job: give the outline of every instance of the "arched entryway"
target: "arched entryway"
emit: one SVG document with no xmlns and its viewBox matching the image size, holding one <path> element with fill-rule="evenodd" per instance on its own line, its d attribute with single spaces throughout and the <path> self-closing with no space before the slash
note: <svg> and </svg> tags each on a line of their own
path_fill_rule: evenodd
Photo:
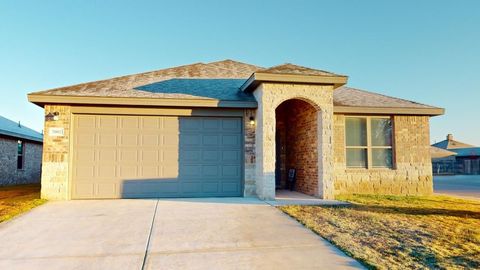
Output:
<svg viewBox="0 0 480 270">
<path fill-rule="evenodd" d="M 289 99 L 280 104 L 275 110 L 276 128 L 275 148 L 276 152 L 275 174 L 275 185 L 277 190 L 287 189 L 287 185 L 288 169 L 296 169 L 296 182 L 294 186 L 295 191 L 314 196 L 319 196 L 319 185 L 318 140 L 318 121 L 319 113 L 317 107 L 308 102 L 300 99 Z"/>
</svg>

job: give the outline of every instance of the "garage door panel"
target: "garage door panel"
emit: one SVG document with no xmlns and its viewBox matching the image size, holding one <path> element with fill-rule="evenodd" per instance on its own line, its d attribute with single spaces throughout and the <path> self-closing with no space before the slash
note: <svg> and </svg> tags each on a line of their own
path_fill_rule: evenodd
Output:
<svg viewBox="0 0 480 270">
<path fill-rule="evenodd" d="M 217 120 L 219 119 L 211 118 L 213 119 L 205 119 L 202 121 L 203 125 L 203 130 L 206 131 L 218 131 L 221 127 L 221 121 Z"/>
<path fill-rule="evenodd" d="M 99 122 L 98 128 L 100 128 L 106 130 L 114 130 L 118 127 L 117 124 L 117 117 L 113 116 L 104 116 L 100 118 L 98 118 L 98 124 Z"/>
<path fill-rule="evenodd" d="M 75 141 L 76 145 L 82 147 L 89 147 L 95 145 L 95 134 L 85 134 L 79 133 L 81 134 L 77 134 Z"/>
<path fill-rule="evenodd" d="M 236 177 L 240 176 L 240 166 L 238 165 L 226 165 L 222 166 L 222 176 L 225 177 Z"/>
<path fill-rule="evenodd" d="M 94 176 L 98 178 L 106 177 L 107 179 L 110 177 L 116 177 L 116 167 L 115 165 L 105 164 L 99 164 L 98 168 L 97 169 L 97 174 Z"/>
<path fill-rule="evenodd" d="M 228 135 L 223 135 L 222 138 L 222 146 L 225 147 L 225 146 L 236 147 L 240 144 L 241 139 L 240 135 L 230 134 Z"/>
<path fill-rule="evenodd" d="M 218 193 L 220 191 L 219 188 L 219 183 L 217 182 L 204 182 L 202 185 L 202 191 L 206 193 Z"/>
<path fill-rule="evenodd" d="M 141 153 L 140 162 L 142 162 L 144 164 L 155 163 L 155 164 L 159 162 L 159 151 L 157 150 L 142 150 Z"/>
<path fill-rule="evenodd" d="M 202 172 L 201 176 L 204 177 L 219 177 L 219 174 L 220 170 L 218 165 L 205 165 L 203 166 L 202 167 Z"/>
<path fill-rule="evenodd" d="M 72 184 L 72 197 L 77 199 L 94 198 L 132 198 L 177 197 L 234 196 L 240 196 L 242 185 L 241 177 L 242 159 L 241 118 L 149 116 L 74 115 L 74 144 Z"/>
<path fill-rule="evenodd" d="M 120 124 L 120 129 L 126 130 L 128 131 L 126 132 L 135 130 L 139 128 L 139 117 L 137 116 L 125 116 L 121 117 L 118 117 L 119 121 L 120 119 L 121 126 Z"/>
<path fill-rule="evenodd" d="M 202 153 L 202 161 L 209 162 L 218 162 L 220 159 L 221 152 L 217 150 L 204 150 Z"/>
<path fill-rule="evenodd" d="M 241 161 L 241 152 L 238 150 L 225 150 L 221 152 L 222 154 L 222 162 L 228 162 L 237 163 Z"/>
<path fill-rule="evenodd" d="M 202 136 L 202 144 L 198 146 L 205 146 L 203 147 L 213 146 L 217 146 L 220 144 L 220 140 L 219 135 L 213 135 L 207 134 Z"/>
<path fill-rule="evenodd" d="M 138 140 L 139 134 L 121 134 L 123 135 L 119 135 L 119 142 L 118 146 L 121 147 L 135 147 L 139 146 L 139 138 Z"/>
<path fill-rule="evenodd" d="M 234 181 L 236 182 L 222 182 L 222 192 L 235 192 L 239 189 L 239 185 L 238 181 Z"/>
<path fill-rule="evenodd" d="M 180 121 L 180 128 L 183 132 L 194 131 L 198 131 L 201 129 L 202 123 L 202 122 L 194 118 L 182 118 Z"/>
<path fill-rule="evenodd" d="M 98 149 L 97 151 L 98 155 L 98 162 L 102 163 L 106 163 L 115 162 L 117 158 L 117 152 L 116 148 L 110 147 L 111 148 L 104 147 L 106 148 Z"/>
<path fill-rule="evenodd" d="M 112 133 L 103 132 L 103 133 L 97 135 L 98 137 L 98 144 L 94 143 L 88 143 L 87 145 L 93 144 L 94 145 L 98 145 L 104 147 L 110 146 L 114 147 L 117 146 L 117 136 L 116 134 L 112 132 Z M 94 142 L 95 137 L 93 137 L 93 141 L 91 142 Z"/>
<path fill-rule="evenodd" d="M 241 131 L 241 122 L 236 119 L 223 119 L 222 122 L 222 128 L 224 132 L 226 131 L 236 133 L 240 133 Z"/>
<path fill-rule="evenodd" d="M 96 127 L 96 116 L 93 116 L 85 115 L 82 117 L 77 119 L 76 123 L 76 127 L 79 128 L 91 129 Z"/>
</svg>

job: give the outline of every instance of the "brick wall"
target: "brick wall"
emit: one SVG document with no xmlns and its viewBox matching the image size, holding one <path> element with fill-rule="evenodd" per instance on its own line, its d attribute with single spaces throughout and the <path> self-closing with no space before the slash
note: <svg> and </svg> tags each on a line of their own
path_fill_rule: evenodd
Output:
<svg viewBox="0 0 480 270">
<path fill-rule="evenodd" d="M 69 173 L 70 131 L 71 112 L 69 106 L 45 105 L 45 114 L 56 112 L 59 112 L 59 120 L 53 121 L 45 121 L 44 144 L 42 178 L 42 185 L 41 194 L 42 198 L 53 200 L 65 200 L 69 199 L 69 190 L 68 181 Z M 49 128 L 64 128 L 64 136 L 54 137 L 49 136 Z"/>
<path fill-rule="evenodd" d="M 334 117 L 334 160 L 335 194 L 361 193 L 370 194 L 422 195 L 430 194 L 433 192 L 432 171 L 430 153 L 429 126 L 429 116 L 393 116 L 394 128 L 394 169 L 350 169 L 346 168 L 345 146 L 345 116 L 336 114 Z"/>
<path fill-rule="evenodd" d="M 24 166 L 22 170 L 17 170 L 17 154 L 18 149 L 17 138 L 4 136 L 0 136 L 0 186 L 34 183 L 39 183 L 40 179 L 42 155 L 42 144 L 38 142 L 33 142 L 21 139 L 24 143 Z"/>
<path fill-rule="evenodd" d="M 310 195 L 318 196 L 318 162 L 317 139 L 317 110 L 311 105 L 304 101 L 292 99 L 285 102 L 280 105 L 277 110 L 277 141 L 282 145 L 281 149 L 277 148 L 281 153 L 280 158 L 282 161 L 282 178 L 286 178 L 287 170 L 294 167 L 297 171 L 297 176 L 295 190 Z"/>
</svg>

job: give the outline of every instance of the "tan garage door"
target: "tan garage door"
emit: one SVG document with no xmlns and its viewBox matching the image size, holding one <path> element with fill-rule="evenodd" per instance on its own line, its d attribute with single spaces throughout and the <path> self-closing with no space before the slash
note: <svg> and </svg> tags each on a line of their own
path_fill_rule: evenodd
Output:
<svg viewBox="0 0 480 270">
<path fill-rule="evenodd" d="M 242 196 L 242 122 L 240 118 L 216 117 L 130 116 L 105 115 L 74 115 L 72 182 L 72 199 L 103 198 L 185 197 Z"/>
</svg>

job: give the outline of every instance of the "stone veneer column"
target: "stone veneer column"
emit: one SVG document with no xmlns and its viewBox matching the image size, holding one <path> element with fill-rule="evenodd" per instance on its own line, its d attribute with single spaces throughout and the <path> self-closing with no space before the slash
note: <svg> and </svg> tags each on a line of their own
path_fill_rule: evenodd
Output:
<svg viewBox="0 0 480 270">
<path fill-rule="evenodd" d="M 259 198 L 265 200 L 275 200 L 275 108 L 271 106 L 272 101 L 270 95 L 265 95 L 265 93 L 262 84 L 255 90 L 254 95 L 258 103 L 256 118 L 256 124 L 255 139 L 256 145 L 255 149 L 256 157 L 256 193 Z"/>
<path fill-rule="evenodd" d="M 318 121 L 317 129 L 318 143 L 318 178 L 319 176 L 318 185 L 318 193 L 320 198 L 327 199 L 334 199 L 334 163 L 333 154 L 334 156 L 333 147 L 333 103 L 332 106 L 325 106 L 318 111 L 317 121 Z"/>
<path fill-rule="evenodd" d="M 262 83 L 255 89 L 253 93 L 258 103 L 256 119 L 256 132 L 255 136 L 256 140 L 256 188 L 257 196 L 262 199 L 269 200 L 275 198 L 275 127 L 276 123 L 275 109 L 283 102 L 290 99 L 299 99 L 307 102 L 314 106 L 318 111 L 318 129 L 317 133 L 318 139 L 318 185 L 319 189 L 318 193 L 321 198 L 328 199 L 333 199 L 334 195 L 333 158 L 333 130 L 333 86 L 325 85 L 310 85 L 294 84 L 272 83 Z"/>
<path fill-rule="evenodd" d="M 41 197 L 45 199 L 54 200 L 69 200 L 69 185 L 68 181 L 69 177 L 69 163 L 70 141 L 70 133 L 71 111 L 69 106 L 45 105 L 45 115 L 49 113 L 58 112 L 59 114 L 59 119 L 55 121 L 45 121 L 44 136 L 43 159 L 42 165 L 41 190 Z M 64 128 L 64 136 L 53 137 L 48 135 L 50 128 Z"/>
</svg>

